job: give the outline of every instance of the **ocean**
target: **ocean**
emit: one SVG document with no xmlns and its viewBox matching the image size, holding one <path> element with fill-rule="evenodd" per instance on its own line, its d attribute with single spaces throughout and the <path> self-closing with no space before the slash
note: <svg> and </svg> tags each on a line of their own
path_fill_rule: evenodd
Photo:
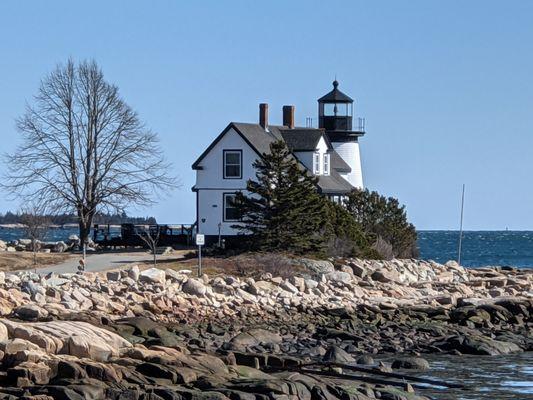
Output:
<svg viewBox="0 0 533 400">
<path fill-rule="evenodd" d="M 461 265 L 468 267 L 495 266 L 533 267 L 533 231 L 467 231 L 463 233 L 461 261 Z M 458 260 L 459 231 L 418 231 L 418 243 L 420 250 L 420 257 L 424 259 L 431 259 L 443 263 L 449 260 Z"/>
</svg>

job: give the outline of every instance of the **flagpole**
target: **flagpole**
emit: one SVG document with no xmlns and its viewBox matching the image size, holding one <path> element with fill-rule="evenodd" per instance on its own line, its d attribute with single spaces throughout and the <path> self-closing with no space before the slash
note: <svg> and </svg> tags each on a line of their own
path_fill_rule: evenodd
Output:
<svg viewBox="0 0 533 400">
<path fill-rule="evenodd" d="M 462 241 L 463 231 L 463 221 L 464 205 L 465 185 L 463 183 L 462 190 L 461 206 L 460 223 L 459 237 L 458 252 L 458 256 L 457 261 L 460 266 L 461 263 Z"/>
</svg>

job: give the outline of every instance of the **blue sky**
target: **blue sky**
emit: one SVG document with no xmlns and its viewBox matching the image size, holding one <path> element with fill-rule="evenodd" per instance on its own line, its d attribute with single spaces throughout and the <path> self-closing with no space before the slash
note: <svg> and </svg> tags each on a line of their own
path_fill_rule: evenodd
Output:
<svg viewBox="0 0 533 400">
<path fill-rule="evenodd" d="M 343 91 L 356 99 L 356 113 L 366 118 L 368 134 L 361 141 L 365 184 L 371 189 L 396 197 L 407 206 L 409 217 L 419 229 L 452 229 L 458 226 L 461 183 L 466 183 L 465 228 L 472 229 L 533 229 L 533 187 L 531 183 L 533 138 L 533 23 L 533 2 L 525 1 L 295 1 L 90 1 L 1 1 L 0 7 L 0 149 L 12 153 L 19 139 L 13 123 L 37 89 L 40 79 L 61 61 L 93 58 L 100 64 L 108 80 L 118 85 L 124 98 L 159 136 L 166 153 L 183 185 L 150 209 L 131 209 L 129 214 L 154 215 L 162 222 L 191 223 L 194 219 L 194 173 L 189 166 L 229 121 L 257 121 L 259 102 L 269 102 L 272 123 L 280 123 L 283 104 L 295 104 L 297 122 L 304 126 L 306 116 L 316 116 L 316 99 L 330 90 L 335 73 Z M 0 193 L 0 212 L 19 207 Z"/>
</svg>

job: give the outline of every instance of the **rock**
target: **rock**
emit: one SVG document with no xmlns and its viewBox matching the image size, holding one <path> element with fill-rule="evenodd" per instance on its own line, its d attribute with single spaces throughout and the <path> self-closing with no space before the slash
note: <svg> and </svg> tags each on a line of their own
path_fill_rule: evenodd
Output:
<svg viewBox="0 0 533 400">
<path fill-rule="evenodd" d="M 166 279 L 168 279 L 172 281 L 172 282 L 176 282 L 180 283 L 186 280 L 187 279 L 186 275 L 181 273 L 181 271 L 176 271 L 172 269 L 166 269 L 165 271 Z"/>
<path fill-rule="evenodd" d="M 127 270 L 128 277 L 134 280 L 135 281 L 139 280 L 140 275 L 140 271 L 138 266 L 136 265 L 134 265 Z"/>
<path fill-rule="evenodd" d="M 53 248 L 53 252 L 60 253 L 66 252 L 69 248 L 69 246 L 65 243 L 66 242 L 60 241 L 56 243 Z"/>
<path fill-rule="evenodd" d="M 353 280 L 352 275 L 346 272 L 338 271 L 335 271 L 328 273 L 325 275 L 327 280 L 338 284 L 349 285 L 352 281 Z"/>
<path fill-rule="evenodd" d="M 318 282 L 312 279 L 305 279 L 305 283 L 306 289 L 310 290 L 314 289 L 318 287 Z"/>
<path fill-rule="evenodd" d="M 384 269 L 380 269 L 371 274 L 371 278 L 375 281 L 383 283 L 390 283 L 399 282 L 399 276 L 397 272 L 395 271 L 391 271 Z"/>
<path fill-rule="evenodd" d="M 0 285 L 6 284 L 5 283 L 5 272 L 1 271 L 0 272 Z"/>
<path fill-rule="evenodd" d="M 358 357 L 356 361 L 357 364 L 364 365 L 374 365 L 374 359 L 369 355 L 363 355 L 359 357 Z"/>
<path fill-rule="evenodd" d="M 70 280 L 68 279 L 63 278 L 55 276 L 51 276 L 51 277 L 45 280 L 44 283 L 47 286 L 54 287 L 61 286 L 70 282 Z"/>
<path fill-rule="evenodd" d="M 79 357 L 86 357 L 98 361 L 107 361 L 109 357 L 119 355 L 120 349 L 124 348 L 131 347 L 130 343 L 118 335 L 109 331 L 81 321 L 58 321 L 27 323 L 18 323 L 4 319 L 0 321 L 6 326 L 9 333 L 9 337 L 21 340 L 21 336 L 38 348 L 42 347 L 48 351 L 54 353 L 65 353 Z"/>
<path fill-rule="evenodd" d="M 116 356 L 118 352 L 116 351 L 104 341 L 100 339 L 96 341 L 94 337 L 90 337 L 78 335 L 69 336 L 68 345 L 68 354 L 78 357 L 84 357 L 103 362 L 108 360 L 111 356 L 115 355 Z"/>
<path fill-rule="evenodd" d="M 0 251 L 5 251 L 7 247 L 7 245 L 5 241 L 0 240 Z"/>
<path fill-rule="evenodd" d="M 296 263 L 301 264 L 306 269 L 310 272 L 315 275 L 320 275 L 329 273 L 335 270 L 333 263 L 329 261 L 315 260 L 304 258 L 296 260 Z"/>
<path fill-rule="evenodd" d="M 201 297 L 205 296 L 207 290 L 205 286 L 201 281 L 191 278 L 189 278 L 183 285 L 182 289 L 184 293 Z"/>
<path fill-rule="evenodd" d="M 119 281 L 121 278 L 121 272 L 119 271 L 109 271 L 106 273 L 106 277 L 108 281 Z"/>
<path fill-rule="evenodd" d="M 253 329 L 243 332 L 232 338 L 229 344 L 231 349 L 238 350 L 244 350 L 248 347 L 258 345 L 262 343 L 265 344 L 278 344 L 282 342 L 281 336 L 277 333 L 257 328 L 259 329 Z"/>
<path fill-rule="evenodd" d="M 297 288 L 293 285 L 287 280 L 281 282 L 280 287 L 281 288 L 286 291 L 291 293 L 295 294 L 299 292 L 298 288 Z"/>
<path fill-rule="evenodd" d="M 0 342 L 5 342 L 9 339 L 7 326 L 0 322 Z"/>
<path fill-rule="evenodd" d="M 161 270 L 157 268 L 151 268 L 141 272 L 139 276 L 139 280 L 142 282 L 150 283 L 165 284 L 165 277 L 166 279 L 165 271 Z"/>
<path fill-rule="evenodd" d="M 322 361 L 327 362 L 345 364 L 352 363 L 356 360 L 352 356 L 341 348 L 337 346 L 331 346 L 327 351 L 325 355 L 323 356 Z"/>
<path fill-rule="evenodd" d="M 358 277 L 363 278 L 366 276 L 367 276 L 368 272 L 366 268 L 363 266 L 359 264 L 352 262 L 350 264 L 349 262 L 349 267 L 351 267 L 353 274 Z"/>
<path fill-rule="evenodd" d="M 46 317 L 48 316 L 48 312 L 44 309 L 34 304 L 29 304 L 21 306 L 14 309 L 14 313 L 21 319 L 27 321 L 35 320 Z"/>
<path fill-rule="evenodd" d="M 454 348 L 464 354 L 483 355 L 497 355 L 523 352 L 522 351 L 519 346 L 514 343 L 495 340 L 481 336 L 476 336 L 472 337 L 467 337 L 462 340 Z"/>
<path fill-rule="evenodd" d="M 295 286 L 300 292 L 304 292 L 306 287 L 305 282 L 306 281 L 302 278 L 297 276 L 292 276 L 289 281 L 291 281 L 289 282 Z"/>
<path fill-rule="evenodd" d="M 409 369 L 413 370 L 426 371 L 430 369 L 428 361 L 420 357 L 403 357 L 401 358 L 395 359 L 392 363 L 391 367 L 394 369 Z"/>
</svg>

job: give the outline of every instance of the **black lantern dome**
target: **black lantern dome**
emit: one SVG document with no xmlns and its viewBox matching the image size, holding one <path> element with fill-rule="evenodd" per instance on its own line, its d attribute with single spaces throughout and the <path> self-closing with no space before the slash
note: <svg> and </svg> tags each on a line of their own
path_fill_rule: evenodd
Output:
<svg viewBox="0 0 533 400">
<path fill-rule="evenodd" d="M 337 80 L 333 80 L 333 88 L 330 92 L 318 99 L 319 123 L 319 128 L 324 129 L 328 135 L 329 139 L 332 141 L 356 139 L 364 134 L 364 120 L 360 118 L 357 119 L 357 126 L 355 130 L 353 128 L 353 106 L 354 100 L 338 89 L 339 84 Z"/>
</svg>

